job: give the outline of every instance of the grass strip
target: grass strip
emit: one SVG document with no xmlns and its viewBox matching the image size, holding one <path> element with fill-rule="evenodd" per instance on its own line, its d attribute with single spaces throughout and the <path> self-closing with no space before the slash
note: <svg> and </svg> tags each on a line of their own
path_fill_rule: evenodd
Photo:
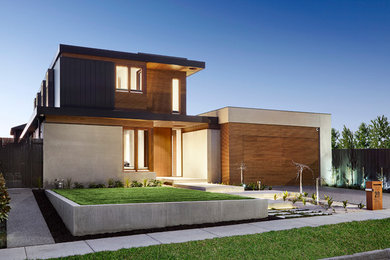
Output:
<svg viewBox="0 0 390 260">
<path fill-rule="evenodd" d="M 252 199 L 247 197 L 218 193 L 214 193 L 195 190 L 167 187 L 142 187 L 140 188 L 107 188 L 85 189 L 54 189 L 55 192 L 81 205 L 113 204 L 140 203 L 167 202 L 192 201 L 226 200 Z"/>
<path fill-rule="evenodd" d="M 81 256 L 75 256 L 60 258 L 57 259 L 81 259 L 85 260 L 90 259 L 317 259 L 321 258 L 352 254 L 360 252 L 389 248 L 390 244 L 390 219 L 383 219 L 381 220 L 373 220 L 358 222 L 353 222 L 322 226 L 313 228 L 307 227 L 296 229 L 280 231 L 274 231 L 258 234 L 220 238 L 175 244 L 168 244 L 137 248 L 123 249 L 116 251 L 108 251 L 88 254 Z"/>
</svg>

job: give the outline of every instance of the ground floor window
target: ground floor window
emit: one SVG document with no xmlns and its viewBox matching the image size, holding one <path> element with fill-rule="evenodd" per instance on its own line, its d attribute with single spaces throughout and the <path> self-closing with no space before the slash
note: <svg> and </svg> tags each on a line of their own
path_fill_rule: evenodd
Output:
<svg viewBox="0 0 390 260">
<path fill-rule="evenodd" d="M 125 170 L 147 170 L 149 165 L 149 130 L 145 129 L 124 129 L 123 134 L 124 145 L 123 146 L 123 165 Z"/>
</svg>

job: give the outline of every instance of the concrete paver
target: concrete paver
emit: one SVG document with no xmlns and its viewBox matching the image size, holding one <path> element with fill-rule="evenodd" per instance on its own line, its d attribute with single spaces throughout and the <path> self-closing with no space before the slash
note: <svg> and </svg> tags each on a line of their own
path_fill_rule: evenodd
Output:
<svg viewBox="0 0 390 260">
<path fill-rule="evenodd" d="M 62 257 L 74 255 L 81 255 L 94 252 L 88 244 L 84 241 L 78 241 L 76 242 L 70 242 L 54 244 L 34 246 L 25 247 L 28 260 L 29 259 L 34 259 L 38 258 L 43 259 L 58 257 Z"/>
<path fill-rule="evenodd" d="M 124 248 L 141 247 L 153 245 L 160 244 L 159 242 L 147 235 L 142 234 L 140 235 L 135 235 L 119 237 L 105 238 L 98 239 L 86 240 L 87 243 L 95 252 L 100 251 L 113 251 L 118 250 Z"/>
<path fill-rule="evenodd" d="M 9 248 L 16 247 L 47 244 L 54 244 L 54 241 L 38 206 L 31 189 L 19 188 L 10 188 L 8 190 L 11 200 L 10 205 L 11 209 L 7 223 L 7 243 Z"/>
<path fill-rule="evenodd" d="M 0 252 L 0 259 L 3 260 L 14 260 L 25 259 L 26 257 L 25 247 L 20 247 L 18 248 L 11 248 L 1 249 Z"/>
<path fill-rule="evenodd" d="M 210 233 L 200 229 L 187 229 L 189 230 L 170 231 L 164 232 L 148 233 L 147 235 L 160 242 L 164 244 L 173 243 L 179 243 L 198 240 L 211 239 L 217 237 L 216 235 Z"/>
<path fill-rule="evenodd" d="M 268 230 L 262 228 L 255 225 L 247 224 L 236 224 L 238 225 L 219 226 L 215 227 L 203 228 L 202 230 L 209 232 L 216 235 L 220 237 L 232 236 L 239 235 L 243 235 L 259 233 L 267 232 Z"/>
</svg>

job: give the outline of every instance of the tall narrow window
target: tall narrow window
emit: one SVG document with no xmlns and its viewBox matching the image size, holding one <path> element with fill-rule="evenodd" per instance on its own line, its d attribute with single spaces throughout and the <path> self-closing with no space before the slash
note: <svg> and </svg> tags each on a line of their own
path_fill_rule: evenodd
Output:
<svg viewBox="0 0 390 260">
<path fill-rule="evenodd" d="M 129 89 L 136 91 L 142 91 L 142 69 L 140 68 L 131 67 L 131 88 Z"/>
<path fill-rule="evenodd" d="M 128 67 L 124 66 L 116 66 L 116 89 L 124 90 L 128 90 Z"/>
<path fill-rule="evenodd" d="M 175 112 L 179 112 L 179 79 L 172 79 L 172 111 Z"/>
<path fill-rule="evenodd" d="M 138 169 L 147 169 L 148 167 L 148 132 L 145 130 L 138 130 L 138 154 L 137 152 L 138 158 Z"/>
<path fill-rule="evenodd" d="M 131 129 L 124 129 L 123 133 L 124 147 L 123 158 L 124 170 L 147 170 L 149 166 L 149 130 Z"/>
<path fill-rule="evenodd" d="M 124 130 L 124 169 L 135 169 L 134 158 L 134 150 L 135 146 L 134 139 L 134 130 Z"/>
</svg>

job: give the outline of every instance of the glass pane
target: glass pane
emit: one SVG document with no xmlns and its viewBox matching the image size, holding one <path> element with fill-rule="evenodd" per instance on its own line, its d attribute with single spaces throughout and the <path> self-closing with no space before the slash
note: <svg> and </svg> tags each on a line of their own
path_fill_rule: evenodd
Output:
<svg viewBox="0 0 390 260">
<path fill-rule="evenodd" d="M 131 70 L 131 90 L 135 90 L 142 91 L 142 70 L 143 69 L 139 68 L 132 67 Z"/>
<path fill-rule="evenodd" d="M 138 169 L 147 169 L 148 167 L 148 131 L 144 130 L 138 130 Z"/>
<path fill-rule="evenodd" d="M 179 80 L 177 79 L 172 79 L 172 111 L 177 112 L 179 111 Z"/>
<path fill-rule="evenodd" d="M 134 169 L 134 130 L 124 130 L 124 168 L 127 169 Z"/>
<path fill-rule="evenodd" d="M 128 89 L 128 68 L 125 66 L 116 66 L 116 88 L 119 89 Z"/>
</svg>

